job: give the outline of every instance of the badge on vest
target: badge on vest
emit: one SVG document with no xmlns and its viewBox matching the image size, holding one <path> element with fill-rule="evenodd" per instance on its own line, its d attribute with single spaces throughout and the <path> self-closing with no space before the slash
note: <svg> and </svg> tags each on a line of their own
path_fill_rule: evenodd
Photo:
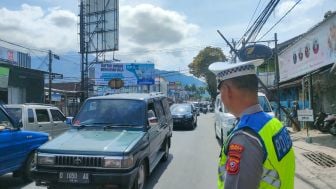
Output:
<svg viewBox="0 0 336 189">
<path fill-rule="evenodd" d="M 289 152 L 292 147 L 292 141 L 288 132 L 286 128 L 284 127 L 271 139 L 273 139 L 273 143 L 276 153 L 279 162 L 280 161 L 281 161 L 284 156 Z"/>
<path fill-rule="evenodd" d="M 235 175 L 239 173 L 241 157 L 241 153 L 243 152 L 244 148 L 242 145 L 238 144 L 230 144 L 229 147 L 228 158 L 226 164 L 226 169 L 227 173 L 231 175 Z"/>
</svg>

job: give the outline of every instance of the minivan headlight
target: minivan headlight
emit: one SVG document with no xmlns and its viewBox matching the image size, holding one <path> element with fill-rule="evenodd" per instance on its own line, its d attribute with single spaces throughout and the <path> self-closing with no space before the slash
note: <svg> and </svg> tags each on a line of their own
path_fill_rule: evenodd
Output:
<svg viewBox="0 0 336 189">
<path fill-rule="evenodd" d="M 37 156 L 37 164 L 40 165 L 54 165 L 55 163 L 55 155 L 46 154 L 42 153 L 38 153 Z"/>
<path fill-rule="evenodd" d="M 129 168 L 133 166 L 133 156 L 106 156 L 108 157 L 104 157 L 104 162 L 103 166 L 106 168 Z"/>
</svg>

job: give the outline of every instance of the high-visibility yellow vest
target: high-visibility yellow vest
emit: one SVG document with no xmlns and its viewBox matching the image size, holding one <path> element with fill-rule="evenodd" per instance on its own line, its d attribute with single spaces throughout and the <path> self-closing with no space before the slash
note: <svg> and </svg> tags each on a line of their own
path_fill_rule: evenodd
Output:
<svg viewBox="0 0 336 189">
<path fill-rule="evenodd" d="M 237 131 L 245 132 L 244 130 L 247 129 L 252 130 L 258 137 L 263 146 L 264 152 L 265 153 L 263 165 L 263 172 L 259 187 L 261 189 L 294 189 L 295 161 L 294 152 L 292 148 L 292 142 L 286 128 L 282 126 L 281 122 L 277 119 L 270 116 L 264 112 L 260 112 L 242 116 L 238 124 L 229 136 L 222 149 L 218 172 L 218 189 L 224 189 L 224 184 L 226 173 L 226 165 L 228 145 Z"/>
</svg>

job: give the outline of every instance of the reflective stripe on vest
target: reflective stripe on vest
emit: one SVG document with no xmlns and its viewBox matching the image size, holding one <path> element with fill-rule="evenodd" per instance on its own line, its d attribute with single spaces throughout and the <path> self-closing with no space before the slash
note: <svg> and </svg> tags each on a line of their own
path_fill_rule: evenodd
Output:
<svg viewBox="0 0 336 189">
<path fill-rule="evenodd" d="M 258 140 L 262 145 L 266 155 L 265 160 L 263 164 L 263 172 L 260 183 L 259 188 L 268 189 L 294 189 L 294 183 L 295 161 L 294 153 L 292 148 L 285 154 L 279 154 L 283 156 L 279 160 L 279 155 L 275 152 L 278 150 L 274 146 L 274 138 L 277 134 L 282 132 L 283 128 L 280 122 L 277 119 L 273 118 L 266 123 L 264 125 L 261 129 L 257 130 L 253 128 L 252 129 L 260 138 L 260 140 L 256 137 L 248 133 L 253 138 Z M 236 134 L 237 130 L 229 136 L 222 149 L 221 156 L 219 164 L 218 173 L 218 189 L 224 189 L 224 185 L 226 174 L 226 165 L 225 167 L 227 157 L 226 157 L 228 145 L 235 134 Z M 241 131 L 245 134 L 247 132 Z M 246 127 L 250 129 L 252 127 Z"/>
</svg>

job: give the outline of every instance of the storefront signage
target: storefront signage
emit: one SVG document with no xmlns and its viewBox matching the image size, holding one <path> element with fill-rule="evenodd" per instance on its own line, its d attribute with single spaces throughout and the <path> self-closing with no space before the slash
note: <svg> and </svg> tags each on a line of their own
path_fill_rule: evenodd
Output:
<svg viewBox="0 0 336 189">
<path fill-rule="evenodd" d="M 305 35 L 291 46 L 279 54 L 279 60 L 280 82 L 286 81 L 306 74 L 316 70 L 322 67 L 336 62 L 336 16 L 334 16 L 327 21 Z"/>
<path fill-rule="evenodd" d="M 3 47 L 0 47 L 0 60 L 6 62 L 8 62 L 12 64 L 17 65 L 17 52 Z"/>
<path fill-rule="evenodd" d="M 0 88 L 7 88 L 8 86 L 8 80 L 9 72 L 9 68 L 1 67 L 0 68 Z"/>
</svg>

